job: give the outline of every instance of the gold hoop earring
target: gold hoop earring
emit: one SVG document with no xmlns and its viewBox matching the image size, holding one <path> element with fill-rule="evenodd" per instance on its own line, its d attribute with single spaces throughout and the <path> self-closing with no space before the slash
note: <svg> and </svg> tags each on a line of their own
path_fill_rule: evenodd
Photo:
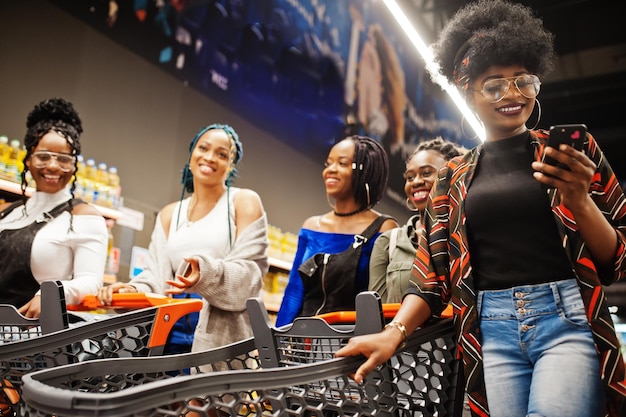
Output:
<svg viewBox="0 0 626 417">
<path fill-rule="evenodd" d="M 369 208 L 371 207 L 370 192 L 369 185 L 370 184 L 366 183 L 365 184 L 367 199 L 367 207 Z"/>
<path fill-rule="evenodd" d="M 328 194 L 326 194 L 327 201 L 329 205 L 332 208 L 333 212 L 336 208 L 337 207 L 333 204 L 331 202 L 330 198 Z"/>
<path fill-rule="evenodd" d="M 474 135 L 470 137 L 466 132 L 465 127 L 465 117 L 466 116 L 462 115 L 461 125 L 461 129 L 462 133 L 468 140 L 472 140 L 478 137 L 478 133 L 474 131 Z"/>
<path fill-rule="evenodd" d="M 417 208 L 412 204 L 411 205 L 409 198 L 407 197 L 405 201 L 405 204 L 408 209 L 413 212 L 416 212 L 420 210 Z"/>
<path fill-rule="evenodd" d="M 530 130 L 535 130 L 539 124 L 541 118 L 542 112 L 541 105 L 538 99 L 535 99 L 537 109 L 538 109 L 537 121 L 536 122 L 532 128 L 527 128 Z"/>
</svg>

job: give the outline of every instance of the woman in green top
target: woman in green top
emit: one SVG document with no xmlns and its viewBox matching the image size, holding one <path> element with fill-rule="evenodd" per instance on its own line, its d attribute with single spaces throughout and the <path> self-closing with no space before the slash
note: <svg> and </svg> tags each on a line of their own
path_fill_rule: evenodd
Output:
<svg viewBox="0 0 626 417">
<path fill-rule="evenodd" d="M 465 149 L 453 143 L 439 137 L 434 139 L 420 143 L 406 161 L 405 180 L 404 190 L 406 195 L 406 206 L 416 214 L 410 217 L 403 226 L 382 233 L 376 241 L 373 248 L 370 261 L 370 271 L 369 290 L 377 292 L 381 297 L 383 303 L 398 303 L 407 289 L 411 275 L 411 270 L 422 230 L 420 219 L 425 209 L 429 193 L 437 177 L 437 173 L 445 164 L 449 160 L 464 153 Z"/>
</svg>

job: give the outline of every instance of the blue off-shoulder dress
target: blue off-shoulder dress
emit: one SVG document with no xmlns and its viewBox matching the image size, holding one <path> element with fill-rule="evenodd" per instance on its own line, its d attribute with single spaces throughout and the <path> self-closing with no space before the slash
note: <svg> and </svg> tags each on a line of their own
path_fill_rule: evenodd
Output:
<svg viewBox="0 0 626 417">
<path fill-rule="evenodd" d="M 291 323 L 300 313 L 304 298 L 304 287 L 297 268 L 306 260 L 315 254 L 321 252 L 334 254 L 342 252 L 348 248 L 354 241 L 354 234 L 329 233 L 302 228 L 299 233 L 297 249 L 293 264 L 276 321 L 276 327 Z M 380 233 L 376 233 L 374 237 L 363 245 L 355 280 L 354 297 L 360 292 L 368 290 L 369 274 L 369 265 L 370 257 L 374 243 Z"/>
</svg>

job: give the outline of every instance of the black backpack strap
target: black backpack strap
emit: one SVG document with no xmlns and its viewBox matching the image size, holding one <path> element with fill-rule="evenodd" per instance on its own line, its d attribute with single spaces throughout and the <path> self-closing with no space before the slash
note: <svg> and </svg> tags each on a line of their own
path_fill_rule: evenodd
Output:
<svg viewBox="0 0 626 417">
<path fill-rule="evenodd" d="M 386 215 L 379 215 L 361 234 L 362 236 L 368 238 L 366 239 L 370 239 L 377 233 L 384 222 L 390 219 L 394 218 Z"/>
<path fill-rule="evenodd" d="M 23 205 L 24 203 L 23 199 L 19 199 L 13 202 L 3 210 L 0 213 L 0 219 L 2 219 L 16 208 Z"/>
<path fill-rule="evenodd" d="M 70 205 L 70 200 L 72 204 L 72 207 L 74 207 L 81 204 L 86 204 L 86 202 L 80 199 L 78 199 L 74 198 L 58 205 L 48 212 L 47 215 L 51 218 L 55 218 L 59 216 L 62 212 L 67 211 Z"/>
<path fill-rule="evenodd" d="M 371 239 L 377 233 L 384 222 L 389 219 L 393 219 L 394 218 L 386 215 L 380 215 L 360 234 L 356 234 L 354 237 L 353 247 L 356 248 Z"/>
</svg>

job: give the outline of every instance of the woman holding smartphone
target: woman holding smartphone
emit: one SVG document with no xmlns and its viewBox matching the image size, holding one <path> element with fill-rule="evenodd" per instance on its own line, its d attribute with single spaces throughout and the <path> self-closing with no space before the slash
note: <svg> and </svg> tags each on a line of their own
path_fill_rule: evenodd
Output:
<svg viewBox="0 0 626 417">
<path fill-rule="evenodd" d="M 237 165 L 243 155 L 243 146 L 232 126 L 221 124 L 212 124 L 199 130 L 190 143 L 188 160 L 183 170 L 183 190 L 180 201 L 168 204 L 159 212 L 149 247 L 150 254 L 147 268 L 128 283 L 116 283 L 99 290 L 99 298 L 105 304 L 110 303 L 114 292 L 148 292 L 172 294 L 176 297 L 185 297 L 197 294 L 205 300 L 198 318 L 190 320 L 186 317 L 180 318 L 166 347 L 168 353 L 178 353 L 189 350 L 198 351 L 229 344 L 253 336 L 246 309 L 246 299 L 259 296 L 263 277 L 270 267 L 265 253 L 268 245 L 267 232 L 267 219 L 260 196 L 253 190 L 231 186 L 237 174 Z M 185 191 L 192 194 L 183 199 Z"/>
<path fill-rule="evenodd" d="M 337 352 L 337 356 L 364 354 L 368 359 L 353 376 L 359 382 L 374 368 L 388 359 L 409 333 L 452 303 L 470 410 L 474 416 L 519 417 L 626 416 L 624 363 L 602 287 L 626 276 L 626 199 L 612 170 L 592 135 L 586 135 L 582 152 L 564 144 L 556 148 L 546 147 L 550 132 L 531 130 L 525 125 L 536 111 L 541 78 L 551 70 L 554 59 L 553 37 L 529 8 L 502 0 L 483 0 L 464 6 L 445 27 L 433 51 L 442 74 L 455 85 L 486 128 L 486 141 L 461 158 L 449 163 L 440 174 L 427 205 L 423 233 L 415 259 L 412 284 L 395 319 L 380 333 L 351 339 L 349 344 Z M 568 168 L 541 163 L 543 152 Z"/>
</svg>

